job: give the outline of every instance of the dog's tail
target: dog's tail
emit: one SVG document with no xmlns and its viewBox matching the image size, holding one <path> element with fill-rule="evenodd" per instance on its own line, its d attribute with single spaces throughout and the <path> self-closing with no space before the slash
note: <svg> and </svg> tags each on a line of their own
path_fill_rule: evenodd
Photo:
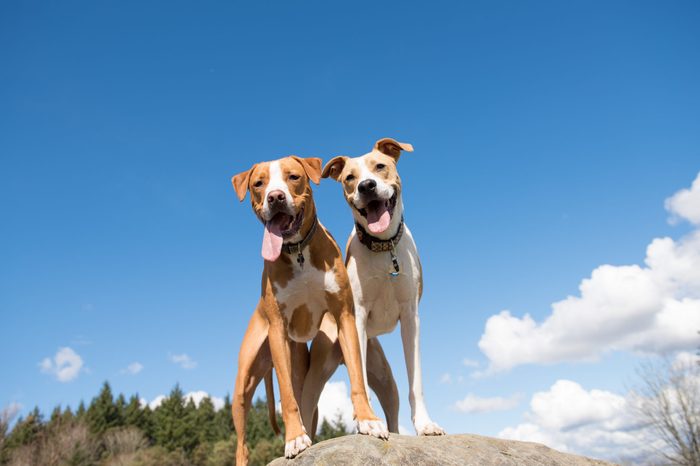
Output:
<svg viewBox="0 0 700 466">
<path fill-rule="evenodd" d="M 266 393 L 268 412 L 270 423 L 275 435 L 280 435 L 281 432 L 276 418 L 276 413 L 274 393 L 273 379 L 272 374 L 272 369 L 264 376 L 264 381 Z"/>
</svg>

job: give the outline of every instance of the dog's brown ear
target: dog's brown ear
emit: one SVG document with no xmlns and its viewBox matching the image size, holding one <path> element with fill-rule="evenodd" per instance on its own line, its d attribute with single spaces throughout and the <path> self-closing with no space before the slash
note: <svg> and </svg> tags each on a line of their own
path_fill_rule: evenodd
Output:
<svg viewBox="0 0 700 466">
<path fill-rule="evenodd" d="M 323 169 L 322 174 L 322 178 L 327 178 L 329 177 L 339 181 L 339 176 L 343 169 L 348 159 L 348 156 L 337 156 L 332 159 L 327 163 Z"/>
<path fill-rule="evenodd" d="M 380 152 L 393 158 L 398 161 L 402 151 L 413 152 L 413 147 L 411 144 L 399 142 L 391 138 L 384 138 L 376 141 L 374 148 Z"/>
<path fill-rule="evenodd" d="M 303 158 L 295 156 L 291 156 L 301 164 L 305 171 L 307 175 L 314 183 L 318 185 L 320 183 L 321 175 L 322 160 L 319 158 Z"/>
<path fill-rule="evenodd" d="M 238 174 L 232 177 L 231 181 L 234 188 L 236 192 L 238 199 L 242 202 L 245 198 L 248 188 L 250 176 L 252 172 L 255 167 L 255 165 L 246 171 Z"/>
</svg>

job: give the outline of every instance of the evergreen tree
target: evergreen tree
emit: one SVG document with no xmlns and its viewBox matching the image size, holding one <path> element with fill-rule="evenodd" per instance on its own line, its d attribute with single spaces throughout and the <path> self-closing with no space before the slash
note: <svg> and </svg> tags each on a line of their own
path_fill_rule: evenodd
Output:
<svg viewBox="0 0 700 466">
<path fill-rule="evenodd" d="M 144 407 L 141 406 L 141 402 L 138 395 L 132 395 L 124 409 L 123 420 L 125 426 L 130 427 L 128 426 L 139 428 L 148 438 L 151 432 L 150 419 L 151 410 L 148 406 Z"/>
<path fill-rule="evenodd" d="M 197 438 L 195 433 L 193 416 L 189 416 L 184 402 L 183 393 L 178 384 L 172 390 L 170 394 L 154 412 L 154 439 L 157 445 L 162 446 L 170 451 L 178 449 L 182 449 L 186 452 L 191 452 L 197 445 Z"/>
<path fill-rule="evenodd" d="M 42 420 L 42 415 L 36 406 L 33 411 L 24 419 L 20 418 L 8 436 L 7 436 L 0 461 L 6 461 L 10 451 L 21 446 L 28 445 L 38 440 L 44 428 Z"/>
<path fill-rule="evenodd" d="M 200 403 L 196 413 L 196 421 L 195 423 L 199 438 L 200 443 L 212 442 L 218 440 L 217 435 L 216 414 L 213 403 L 209 397 L 205 397 Z"/>
<path fill-rule="evenodd" d="M 73 422 L 75 417 L 70 407 L 71 406 L 67 406 L 62 415 L 62 424 L 66 424 L 71 423 Z"/>
<path fill-rule="evenodd" d="M 83 400 L 81 400 L 75 414 L 75 418 L 79 421 L 83 419 L 86 413 L 86 410 L 85 405 Z"/>
<path fill-rule="evenodd" d="M 230 438 L 234 431 L 232 415 L 232 406 L 230 396 L 227 394 L 224 399 L 224 405 L 222 409 L 216 412 L 216 417 L 215 421 L 216 427 L 216 438 L 219 440 L 226 440 Z"/>
<path fill-rule="evenodd" d="M 316 443 L 317 442 L 349 434 L 348 430 L 342 419 L 340 412 L 338 412 L 333 422 L 329 422 L 326 418 L 323 419 L 318 433 L 315 438 Z"/>
<path fill-rule="evenodd" d="M 124 395 L 120 393 L 117 398 L 115 404 L 117 416 L 116 426 L 124 426 L 125 424 L 124 417 L 125 419 L 125 411 L 127 404 L 126 400 Z"/>
<path fill-rule="evenodd" d="M 51 426 L 57 425 L 61 423 L 62 417 L 62 411 L 60 405 L 57 405 L 53 410 L 50 417 L 48 425 Z"/>
<path fill-rule="evenodd" d="M 91 431 L 96 434 L 102 434 L 109 428 L 118 426 L 120 422 L 118 409 L 114 402 L 111 388 L 108 382 L 105 382 L 98 396 L 93 399 L 86 413 L 86 418 Z"/>
<path fill-rule="evenodd" d="M 247 417 L 246 430 L 246 439 L 251 444 L 255 444 L 262 439 L 270 440 L 274 439 L 275 435 L 270 424 L 269 419 L 266 400 L 259 398 L 253 402 Z"/>
</svg>

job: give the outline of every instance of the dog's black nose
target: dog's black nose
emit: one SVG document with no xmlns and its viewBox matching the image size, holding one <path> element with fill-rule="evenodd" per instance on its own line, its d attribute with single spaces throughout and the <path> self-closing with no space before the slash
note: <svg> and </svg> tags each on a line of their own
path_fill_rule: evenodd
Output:
<svg viewBox="0 0 700 466">
<path fill-rule="evenodd" d="M 377 182 L 371 179 L 367 179 L 358 184 L 358 191 L 362 194 L 368 194 L 374 192 L 376 188 Z"/>
<path fill-rule="evenodd" d="M 273 206 L 279 203 L 283 203 L 286 199 L 286 196 L 284 192 L 280 190 L 277 190 L 270 192 L 267 197 L 268 203 L 272 206 Z"/>
</svg>

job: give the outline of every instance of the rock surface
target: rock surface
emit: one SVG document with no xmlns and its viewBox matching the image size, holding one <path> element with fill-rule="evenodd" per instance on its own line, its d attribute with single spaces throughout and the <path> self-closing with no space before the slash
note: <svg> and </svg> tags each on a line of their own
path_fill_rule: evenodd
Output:
<svg viewBox="0 0 700 466">
<path fill-rule="evenodd" d="M 499 439 L 467 434 L 439 436 L 435 437 L 420 437 L 391 434 L 388 442 L 364 435 L 350 435 L 318 443 L 291 460 L 280 458 L 269 464 L 273 466 L 300 466 L 315 465 L 319 466 L 352 465 L 372 466 L 389 465 L 417 465 L 502 466 L 546 466 L 550 465 L 583 466 L 604 466 L 613 464 L 602 461 L 560 452 L 540 444 Z"/>
</svg>

